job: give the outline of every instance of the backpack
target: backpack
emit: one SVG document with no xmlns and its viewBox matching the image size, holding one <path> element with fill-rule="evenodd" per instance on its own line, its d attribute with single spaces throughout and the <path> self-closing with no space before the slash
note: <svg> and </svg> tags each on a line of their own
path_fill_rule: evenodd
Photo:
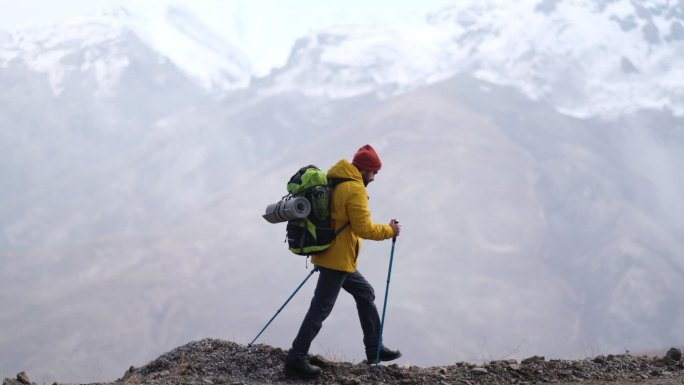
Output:
<svg viewBox="0 0 684 385">
<path fill-rule="evenodd" d="M 310 203 L 311 209 L 307 217 L 299 219 L 293 219 L 287 222 L 286 234 L 289 250 L 298 255 L 308 256 L 318 254 L 327 249 L 338 233 L 345 229 L 350 224 L 347 223 L 335 233 L 331 216 L 331 208 L 332 192 L 335 186 L 342 182 L 354 180 L 346 178 L 335 178 L 328 180 L 325 172 L 313 165 L 309 165 L 302 168 L 292 176 L 287 185 L 288 199 L 292 198 L 303 197 Z"/>
</svg>

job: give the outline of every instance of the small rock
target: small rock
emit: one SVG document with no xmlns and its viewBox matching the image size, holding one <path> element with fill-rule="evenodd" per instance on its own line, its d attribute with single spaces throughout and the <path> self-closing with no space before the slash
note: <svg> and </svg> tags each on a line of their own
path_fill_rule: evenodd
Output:
<svg viewBox="0 0 684 385">
<path fill-rule="evenodd" d="M 676 361 L 666 356 L 662 360 L 665 365 L 666 366 L 671 367 L 675 367 L 679 362 L 680 361 Z"/>
<path fill-rule="evenodd" d="M 360 376 L 369 372 L 369 367 L 365 365 L 357 365 L 350 370 L 351 373 L 355 375 Z"/>
<path fill-rule="evenodd" d="M 345 377 L 341 379 L 340 380 L 341 384 L 344 385 L 359 385 L 362 383 L 361 382 L 358 378 L 352 377 Z"/>
<path fill-rule="evenodd" d="M 28 376 L 25 372 L 21 371 L 23 372 L 18 373 L 17 376 L 17 380 L 22 383 L 27 385 L 31 385 L 32 384 Z"/>
<path fill-rule="evenodd" d="M 505 361 L 509 364 L 518 364 L 518 363 L 516 359 L 509 359 Z"/>
<path fill-rule="evenodd" d="M 514 364 L 509 364 L 508 367 L 509 368 L 512 370 L 517 371 L 519 371 L 521 367 L 521 365 L 516 363 L 512 363 Z"/>
<path fill-rule="evenodd" d="M 3 385 L 22 385 L 24 384 L 19 381 L 14 379 L 9 378 L 5 378 L 4 382 L 3 380 Z"/>
<path fill-rule="evenodd" d="M 529 364 L 533 363 L 544 362 L 545 361 L 545 357 L 541 356 L 535 356 L 537 355 L 530 357 L 522 360 L 522 364 Z"/>
<path fill-rule="evenodd" d="M 204 383 L 209 385 L 213 385 L 214 383 L 213 381 L 207 378 L 203 378 L 202 381 Z"/>
<path fill-rule="evenodd" d="M 665 356 L 673 360 L 674 361 L 680 361 L 682 357 L 682 353 L 681 350 L 673 347 L 668 350 Z"/>
<path fill-rule="evenodd" d="M 491 365 L 495 366 L 508 364 L 509 363 L 505 360 L 493 360 L 489 362 L 489 365 Z"/>
<path fill-rule="evenodd" d="M 156 373 L 155 377 L 157 378 L 162 377 L 169 376 L 171 374 L 169 370 L 163 370 L 163 371 Z"/>
<path fill-rule="evenodd" d="M 330 366 L 331 362 L 320 355 L 312 355 L 309 360 L 312 365 L 321 366 L 321 367 L 325 367 Z"/>
<path fill-rule="evenodd" d="M 480 375 L 488 374 L 488 373 L 487 369 L 480 367 L 474 367 L 476 368 L 472 368 L 470 371 L 471 374 Z"/>
<path fill-rule="evenodd" d="M 602 356 L 598 356 L 593 359 L 594 364 L 595 363 L 600 364 L 604 364 L 606 363 L 606 359 Z"/>
<path fill-rule="evenodd" d="M 447 372 L 446 368 L 440 368 L 439 371 L 440 374 L 446 374 Z"/>
</svg>

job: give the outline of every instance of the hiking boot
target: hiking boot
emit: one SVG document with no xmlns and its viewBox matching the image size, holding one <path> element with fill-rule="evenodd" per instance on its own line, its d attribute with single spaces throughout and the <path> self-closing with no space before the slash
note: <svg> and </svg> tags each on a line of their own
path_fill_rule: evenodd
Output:
<svg viewBox="0 0 684 385">
<path fill-rule="evenodd" d="M 387 347 L 383 346 L 380 351 L 380 355 L 379 357 L 380 361 L 391 361 L 397 359 L 401 357 L 401 352 L 398 350 L 391 350 Z M 377 350 L 373 350 L 372 352 L 368 351 L 366 352 L 367 360 L 369 364 L 373 364 L 377 363 L 376 358 L 377 354 Z"/>
<path fill-rule="evenodd" d="M 287 376 L 292 376 L 301 378 L 306 379 L 311 379 L 319 377 L 321 374 L 321 370 L 318 366 L 312 365 L 306 360 L 299 361 L 286 361 L 284 369 Z"/>
</svg>

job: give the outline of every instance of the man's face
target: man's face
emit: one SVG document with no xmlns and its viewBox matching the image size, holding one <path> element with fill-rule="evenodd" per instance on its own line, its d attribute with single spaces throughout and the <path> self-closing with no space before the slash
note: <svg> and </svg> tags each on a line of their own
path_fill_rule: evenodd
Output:
<svg viewBox="0 0 684 385">
<path fill-rule="evenodd" d="M 365 186 L 366 186 L 373 181 L 378 171 L 365 171 L 365 170 L 361 173 L 363 180 Z"/>
</svg>

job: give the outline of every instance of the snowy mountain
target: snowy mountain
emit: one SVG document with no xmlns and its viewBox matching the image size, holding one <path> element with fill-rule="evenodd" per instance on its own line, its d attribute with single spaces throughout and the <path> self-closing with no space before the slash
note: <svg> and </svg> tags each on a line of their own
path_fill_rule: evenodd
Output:
<svg viewBox="0 0 684 385">
<path fill-rule="evenodd" d="M 368 92 L 395 94 L 444 79 L 459 73 L 473 74 L 477 78 L 501 85 L 512 85 L 533 99 L 549 103 L 562 112 L 574 116 L 617 115 L 643 109 L 667 110 L 681 116 L 684 112 L 684 77 L 681 71 L 684 66 L 684 7 L 665 1 L 647 3 L 624 0 L 603 3 L 583 0 L 543 1 L 466 1 L 428 16 L 426 24 L 396 30 L 336 28 L 312 35 L 299 41 L 287 66 L 278 73 L 274 90 L 280 90 L 305 85 L 303 93 L 341 98 Z"/>
<path fill-rule="evenodd" d="M 49 29 L 16 32 L 0 39 L 0 67 L 23 64 L 37 73 L 45 74 L 53 91 L 57 95 L 64 91 L 64 82 L 71 76 L 79 76 L 83 73 L 91 73 L 96 96 L 108 96 L 117 84 L 122 72 L 132 64 L 127 56 L 130 52 L 118 46 L 124 42 L 138 39 L 157 54 L 159 63 L 167 61 L 181 69 L 194 81 L 208 90 L 225 91 L 244 87 L 249 83 L 250 73 L 247 59 L 222 38 L 203 25 L 194 15 L 180 8 L 170 7 L 162 16 L 150 19 L 134 15 L 124 8 L 115 8 L 100 14 L 56 25 Z M 153 81 L 164 81 L 156 77 Z"/>
<path fill-rule="evenodd" d="M 397 216 L 405 226 L 398 244 L 386 338 L 403 351 L 408 363 L 423 365 L 542 355 L 559 358 L 649 350 L 681 344 L 684 210 L 678 167 L 683 161 L 681 5 L 654 1 L 546 1 L 469 1 L 431 14 L 423 24 L 388 29 L 338 26 L 304 36 L 294 45 L 288 62 L 265 76 L 253 76 L 248 58 L 187 10 L 175 7 L 148 18 L 119 9 L 44 30 L 0 34 L 0 281 L 4 282 L 0 297 L 0 374 L 27 370 L 44 383 L 57 379 L 84 382 L 113 379 L 121 367 L 137 366 L 175 346 L 209 335 L 247 343 L 306 273 L 304 261 L 289 254 L 283 245 L 284 227 L 268 224 L 260 216 L 265 206 L 285 195 L 285 181 L 302 165 L 313 163 L 325 168 L 363 144 L 372 142 L 383 159 L 383 169 L 369 189 L 374 220 L 382 223 Z M 358 361 L 363 354 L 352 301 L 345 296 L 331 316 L 313 348 L 316 352 Z M 311 284 L 298 295 L 262 337 L 269 344 L 287 348 L 310 300 Z M 379 293 L 385 281 L 388 243 L 364 242 L 361 269 Z"/>
<path fill-rule="evenodd" d="M 530 0 L 515 2 L 492 0 L 487 2 L 466 1 L 427 16 L 423 24 L 385 28 L 340 26 L 313 33 L 296 41 L 289 61 L 268 76 L 256 78 L 250 69 L 249 59 L 232 44 L 205 25 L 199 17 L 182 7 L 170 7 L 162 14 L 144 18 L 119 7 L 91 18 L 56 26 L 49 30 L 16 33 L 0 39 L 0 67 L 18 59 L 37 72 L 47 74 L 54 92 L 62 92 L 62 80 L 71 73 L 96 68 L 98 94 L 106 93 L 129 62 L 118 50 L 98 52 L 96 47 L 131 33 L 160 55 L 160 60 L 169 60 L 205 89 L 216 92 L 227 92 L 238 89 L 257 88 L 262 94 L 295 91 L 312 96 L 343 98 L 369 93 L 385 96 L 394 95 L 462 73 L 497 84 L 514 86 L 532 99 L 549 103 L 561 112 L 577 117 L 614 116 L 644 109 L 665 110 L 680 116 L 684 113 L 684 82 L 681 70 L 684 66 L 684 6 L 664 0 L 644 2 L 626 0 L 599 2 L 580 0 L 546 1 Z M 82 50 L 82 58 L 75 62 L 65 59 L 76 50 Z"/>
</svg>

